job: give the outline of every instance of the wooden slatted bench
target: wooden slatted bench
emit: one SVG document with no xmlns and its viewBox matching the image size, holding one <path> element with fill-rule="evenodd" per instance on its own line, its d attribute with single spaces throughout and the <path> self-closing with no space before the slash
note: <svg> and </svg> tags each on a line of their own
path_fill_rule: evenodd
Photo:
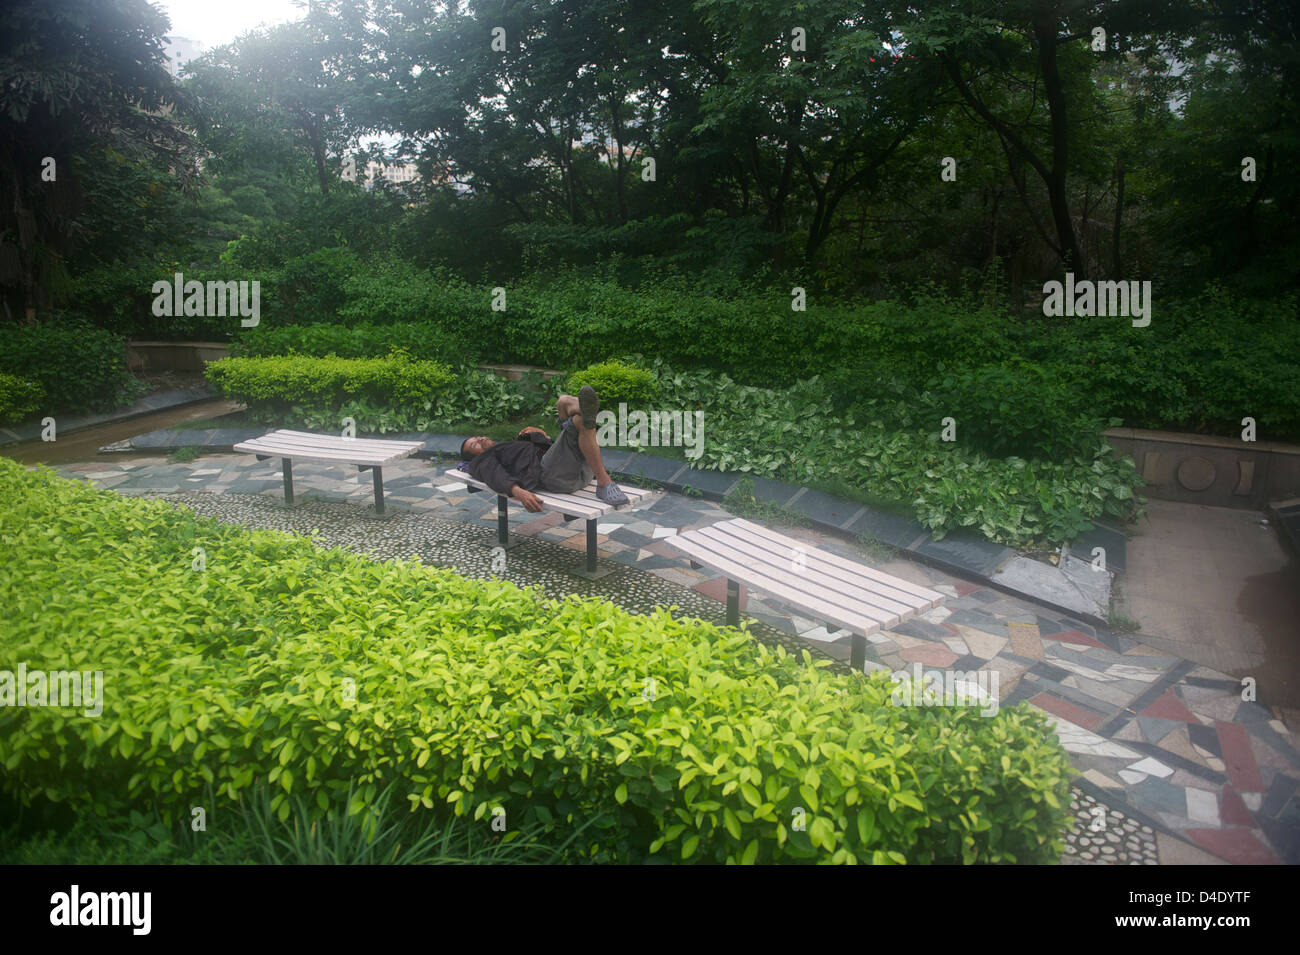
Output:
<svg viewBox="0 0 1300 955">
<path fill-rule="evenodd" d="M 292 462 L 296 460 L 355 465 L 359 471 L 372 470 L 376 515 L 385 514 L 383 491 L 382 468 L 410 456 L 423 447 L 421 442 L 353 438 L 288 430 L 275 430 L 257 438 L 234 445 L 232 450 L 256 454 L 258 461 L 276 457 L 281 458 L 286 504 L 292 506 L 294 502 Z"/>
<path fill-rule="evenodd" d="M 588 579 L 597 579 L 611 573 L 611 569 L 598 569 L 598 560 L 596 519 L 614 510 L 627 510 L 643 502 L 655 492 L 638 488 L 622 487 L 629 503 L 617 508 L 599 500 L 595 493 L 596 485 L 594 481 L 581 490 L 568 494 L 539 490 L 532 492 L 546 507 L 560 512 L 566 522 L 579 518 L 586 519 L 586 567 L 575 572 Z M 507 514 L 508 497 L 498 494 L 498 545 L 508 550 L 518 543 L 510 538 Z M 488 485 L 457 469 L 449 469 L 444 475 L 465 484 L 470 492 L 487 491 L 494 493 Z"/>
<path fill-rule="evenodd" d="M 737 517 L 667 538 L 665 542 L 684 553 L 694 566 L 702 566 L 727 576 L 727 623 L 733 626 L 739 625 L 739 583 L 771 595 L 826 625 L 828 631 L 844 629 L 852 633 L 851 666 L 860 673 L 866 664 L 866 635 L 880 629 L 889 629 L 908 618 L 939 606 L 945 595 L 808 545 Z"/>
</svg>

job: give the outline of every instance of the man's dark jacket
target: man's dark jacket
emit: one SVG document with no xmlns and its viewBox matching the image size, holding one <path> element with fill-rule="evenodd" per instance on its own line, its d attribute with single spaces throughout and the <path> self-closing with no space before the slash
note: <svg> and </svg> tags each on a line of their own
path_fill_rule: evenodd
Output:
<svg viewBox="0 0 1300 955">
<path fill-rule="evenodd" d="M 552 441 L 545 435 L 535 432 L 530 432 L 512 441 L 498 443 L 469 461 L 469 474 L 487 485 L 498 493 L 509 496 L 513 487 L 517 484 L 530 491 L 535 490 L 541 486 L 541 464 L 544 454 L 552 445 Z"/>
</svg>

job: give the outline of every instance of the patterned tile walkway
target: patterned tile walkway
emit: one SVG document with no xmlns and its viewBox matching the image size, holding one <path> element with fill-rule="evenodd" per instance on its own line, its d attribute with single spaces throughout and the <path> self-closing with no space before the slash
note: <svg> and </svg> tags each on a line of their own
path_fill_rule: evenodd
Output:
<svg viewBox="0 0 1300 955">
<path fill-rule="evenodd" d="M 1050 715 L 1078 773 L 1074 806 L 1079 824 L 1071 834 L 1065 861 L 1149 863 L 1159 861 L 1224 861 L 1236 864 L 1300 863 L 1300 752 L 1285 726 L 1264 705 L 1244 698 L 1240 681 L 1144 646 L 1140 636 L 1116 635 L 914 562 L 870 556 L 841 539 L 794 527 L 787 534 L 946 593 L 945 606 L 871 637 L 868 667 L 894 671 L 918 667 L 995 673 L 1002 706 L 1025 701 Z M 471 576 L 489 576 L 496 517 L 496 499 L 442 479 L 439 465 L 412 459 L 385 470 L 386 495 L 394 513 L 388 520 L 364 519 L 373 510 L 370 474 L 335 466 L 295 464 L 295 492 L 309 502 L 292 510 L 278 506 L 283 491 L 276 462 L 258 462 L 249 454 L 209 455 L 187 464 L 101 460 L 61 467 L 61 473 L 125 493 L 159 495 L 226 520 L 304 530 L 332 523 L 334 541 L 381 556 L 413 556 L 454 565 Z M 597 527 L 601 559 L 624 565 L 634 577 L 614 575 L 593 583 L 572 576 L 551 556 L 569 548 L 576 567 L 586 546 L 582 521 L 564 524 L 554 512 L 532 515 L 513 505 L 510 528 L 526 542 L 510 552 L 507 577 L 557 593 L 596 593 L 640 611 L 671 602 L 693 616 L 720 620 L 723 580 L 692 568 L 662 541 L 665 537 L 731 516 L 703 499 L 664 494 L 637 511 L 613 513 Z M 849 643 L 763 597 L 742 591 L 742 611 L 783 644 L 817 649 L 838 660 L 848 660 Z"/>
</svg>

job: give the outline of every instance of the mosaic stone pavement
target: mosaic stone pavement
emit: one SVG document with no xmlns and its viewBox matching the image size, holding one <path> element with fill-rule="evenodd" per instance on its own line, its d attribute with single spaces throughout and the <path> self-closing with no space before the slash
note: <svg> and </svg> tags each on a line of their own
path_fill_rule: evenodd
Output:
<svg viewBox="0 0 1300 955">
<path fill-rule="evenodd" d="M 1243 701 L 1240 681 L 1143 646 L 1140 635 L 1120 636 L 911 561 L 874 559 L 847 541 L 795 527 L 781 532 L 947 594 L 945 605 L 870 638 L 867 668 L 989 671 L 1003 706 L 1025 701 L 1048 714 L 1079 775 L 1074 792 L 1075 824 L 1067 839 L 1066 862 L 1149 864 L 1158 861 L 1157 834 L 1183 841 L 1231 864 L 1300 863 L 1300 753 L 1283 723 L 1258 702 Z M 221 454 L 182 464 L 105 460 L 62 466 L 59 472 L 128 494 L 159 495 L 211 516 L 248 525 L 318 533 L 322 540 L 385 558 L 415 556 L 480 577 L 492 576 L 491 549 L 496 543 L 496 498 L 442 478 L 442 466 L 413 458 L 384 471 L 389 516 L 375 517 L 370 474 L 338 466 L 294 464 L 296 508 L 284 508 L 278 462 L 257 462 L 253 455 Z M 618 511 L 599 521 L 597 542 L 603 565 L 624 565 L 610 576 L 591 582 L 570 573 L 584 562 L 584 522 L 565 523 L 555 512 L 533 515 L 512 504 L 509 521 L 521 544 L 509 551 L 504 577 L 560 595 L 599 595 L 638 613 L 668 605 L 689 616 L 721 622 L 724 579 L 705 570 L 694 570 L 663 542 L 665 537 L 732 516 L 707 500 L 663 493 L 634 511 Z M 742 588 L 741 607 L 757 638 L 847 661 L 849 640 Z"/>
</svg>

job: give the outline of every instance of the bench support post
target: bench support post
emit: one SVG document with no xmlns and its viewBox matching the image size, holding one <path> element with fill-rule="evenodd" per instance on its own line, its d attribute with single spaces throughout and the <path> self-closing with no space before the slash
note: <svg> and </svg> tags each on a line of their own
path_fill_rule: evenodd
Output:
<svg viewBox="0 0 1300 955">
<path fill-rule="evenodd" d="M 577 575 L 589 580 L 599 579 L 613 572 L 611 569 L 600 569 L 598 565 L 597 518 L 588 518 L 586 522 L 586 560 L 585 567 L 576 571 Z"/>
<path fill-rule="evenodd" d="M 865 671 L 866 659 L 867 641 L 865 636 L 857 634 L 852 635 L 850 664 L 855 673 L 861 673 Z"/>
<path fill-rule="evenodd" d="M 504 548 L 509 549 L 511 545 L 509 534 L 508 512 L 507 507 L 507 501 L 505 497 L 498 495 L 498 545 Z"/>
<path fill-rule="evenodd" d="M 733 627 L 739 627 L 739 582 L 727 577 L 726 586 L 726 624 Z"/>
<path fill-rule="evenodd" d="M 282 470 L 284 486 L 285 500 L 286 505 L 291 506 L 294 504 L 294 497 L 292 473 L 292 465 L 291 458 L 282 458 Z"/>
<path fill-rule="evenodd" d="M 385 513 L 382 471 L 381 467 L 372 467 L 373 477 L 373 485 L 375 500 L 375 506 L 376 514 L 381 515 Z"/>
</svg>

